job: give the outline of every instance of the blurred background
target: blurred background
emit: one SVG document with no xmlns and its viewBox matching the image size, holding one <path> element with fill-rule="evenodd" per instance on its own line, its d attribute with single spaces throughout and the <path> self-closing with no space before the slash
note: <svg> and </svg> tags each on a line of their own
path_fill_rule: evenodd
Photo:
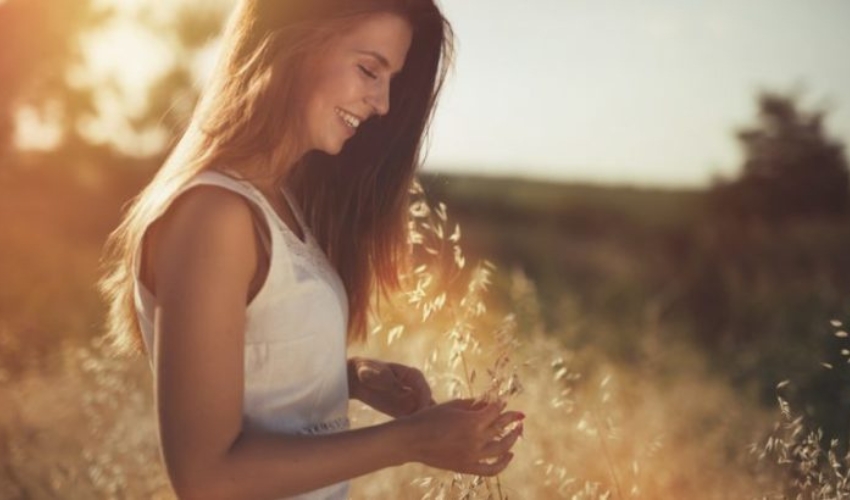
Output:
<svg viewBox="0 0 850 500">
<path fill-rule="evenodd" d="M 467 260 L 490 259 L 496 266 L 489 298 L 494 311 L 514 312 L 520 343 L 542 334 L 592 373 L 603 365 L 626 377 L 643 377 L 659 388 L 687 379 L 689 389 L 655 405 L 665 426 L 689 433 L 697 446 L 702 435 L 728 430 L 706 460 L 718 465 L 774 431 L 778 390 L 806 430 L 822 430 L 813 443 L 842 456 L 848 451 L 850 341 L 843 325 L 850 320 L 850 185 L 845 145 L 850 136 L 849 3 L 837 0 L 807 2 L 754 0 L 704 2 L 595 0 L 537 0 L 530 2 L 442 0 L 457 35 L 458 58 L 436 116 L 422 178 L 429 200 L 446 203 L 450 220 L 461 227 Z M 94 289 L 102 246 L 125 204 L 153 174 L 183 129 L 218 49 L 217 36 L 232 1 L 50 0 L 0 0 L 0 498 L 170 497 L 156 457 L 148 365 L 144 360 L 115 360 L 98 353 L 104 308 Z M 694 471 L 676 473 L 676 449 L 666 452 L 664 487 L 625 490 L 616 457 L 606 456 L 606 473 L 585 482 L 583 493 L 558 484 L 528 497 L 596 498 L 608 490 L 616 498 L 728 498 L 690 493 Z M 797 469 L 772 476 L 768 487 L 778 494 L 804 492 Z M 682 410 L 720 387 L 727 407 Z M 758 478 L 757 465 L 734 465 L 736 477 Z M 651 400 L 637 388 L 619 410 Z M 840 470 L 825 453 L 812 466 Z M 545 459 L 553 464 L 563 453 L 549 450 Z M 570 477 L 585 478 L 576 464 Z M 673 421 L 680 410 L 688 422 Z"/>
</svg>

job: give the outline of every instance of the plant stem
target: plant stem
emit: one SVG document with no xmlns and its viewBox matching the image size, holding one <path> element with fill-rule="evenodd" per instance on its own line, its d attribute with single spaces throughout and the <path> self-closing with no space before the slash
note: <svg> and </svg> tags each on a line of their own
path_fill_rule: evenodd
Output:
<svg viewBox="0 0 850 500">
<path fill-rule="evenodd" d="M 472 384 L 470 373 L 465 355 L 462 351 L 460 355 L 462 367 L 463 367 L 465 380 L 467 384 L 467 389 L 470 397 L 474 398 L 475 396 Z M 497 495 L 497 500 L 504 500 L 501 489 L 501 486 L 498 474 L 495 478 L 496 482 Z M 489 479 L 485 478 L 484 483 L 488 492 L 488 498 L 493 498 L 493 491 Z"/>
<path fill-rule="evenodd" d="M 600 424 L 600 420 L 595 403 L 591 403 L 591 413 L 594 419 L 594 422 L 600 442 L 600 445 L 614 483 L 618 498 L 621 500 L 624 498 L 618 477 L 608 449 L 606 439 Z"/>
</svg>

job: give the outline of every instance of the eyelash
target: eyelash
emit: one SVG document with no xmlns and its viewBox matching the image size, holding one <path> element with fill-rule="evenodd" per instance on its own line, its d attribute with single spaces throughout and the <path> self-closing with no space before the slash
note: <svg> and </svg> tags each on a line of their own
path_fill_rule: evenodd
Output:
<svg viewBox="0 0 850 500">
<path fill-rule="evenodd" d="M 370 78 L 375 79 L 377 79 L 377 75 L 371 72 L 361 65 L 358 65 L 359 69 Z"/>
</svg>

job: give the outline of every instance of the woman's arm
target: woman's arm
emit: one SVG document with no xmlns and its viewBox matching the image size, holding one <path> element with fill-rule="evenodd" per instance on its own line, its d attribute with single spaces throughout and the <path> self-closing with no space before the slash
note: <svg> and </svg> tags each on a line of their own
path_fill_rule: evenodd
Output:
<svg viewBox="0 0 850 500">
<path fill-rule="evenodd" d="M 192 189 L 179 198 L 160 222 L 148 248 L 154 272 L 157 307 L 155 318 L 155 390 L 161 442 L 166 467 L 174 488 L 181 498 L 225 499 L 229 498 L 250 499 L 275 498 L 305 492 L 386 467 L 414 461 L 454 470 L 484 475 L 497 473 L 507 465 L 517 430 L 500 440 L 501 429 L 517 418 L 516 412 L 506 412 L 497 404 L 474 406 L 469 401 L 457 401 L 429 408 L 409 417 L 378 426 L 322 436 L 292 436 L 242 430 L 243 370 L 245 313 L 249 287 L 257 267 L 254 230 L 247 202 L 236 194 L 220 188 L 203 186 Z M 495 464 L 484 464 L 479 461 L 489 457 L 499 458 Z"/>
</svg>

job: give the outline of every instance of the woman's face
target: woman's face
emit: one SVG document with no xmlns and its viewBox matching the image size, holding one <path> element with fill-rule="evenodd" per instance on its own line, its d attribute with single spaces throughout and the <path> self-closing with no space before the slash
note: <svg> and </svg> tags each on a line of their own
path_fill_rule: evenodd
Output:
<svg viewBox="0 0 850 500">
<path fill-rule="evenodd" d="M 334 38 L 323 52 L 314 59 L 307 72 L 307 77 L 303 84 L 306 151 L 320 150 L 332 155 L 339 154 L 346 140 L 355 134 L 359 125 L 373 115 L 386 115 L 389 110 L 389 95 L 391 78 L 402 69 L 412 38 L 412 30 L 407 20 L 395 14 L 387 13 L 377 13 L 366 16 L 350 30 Z"/>
</svg>

